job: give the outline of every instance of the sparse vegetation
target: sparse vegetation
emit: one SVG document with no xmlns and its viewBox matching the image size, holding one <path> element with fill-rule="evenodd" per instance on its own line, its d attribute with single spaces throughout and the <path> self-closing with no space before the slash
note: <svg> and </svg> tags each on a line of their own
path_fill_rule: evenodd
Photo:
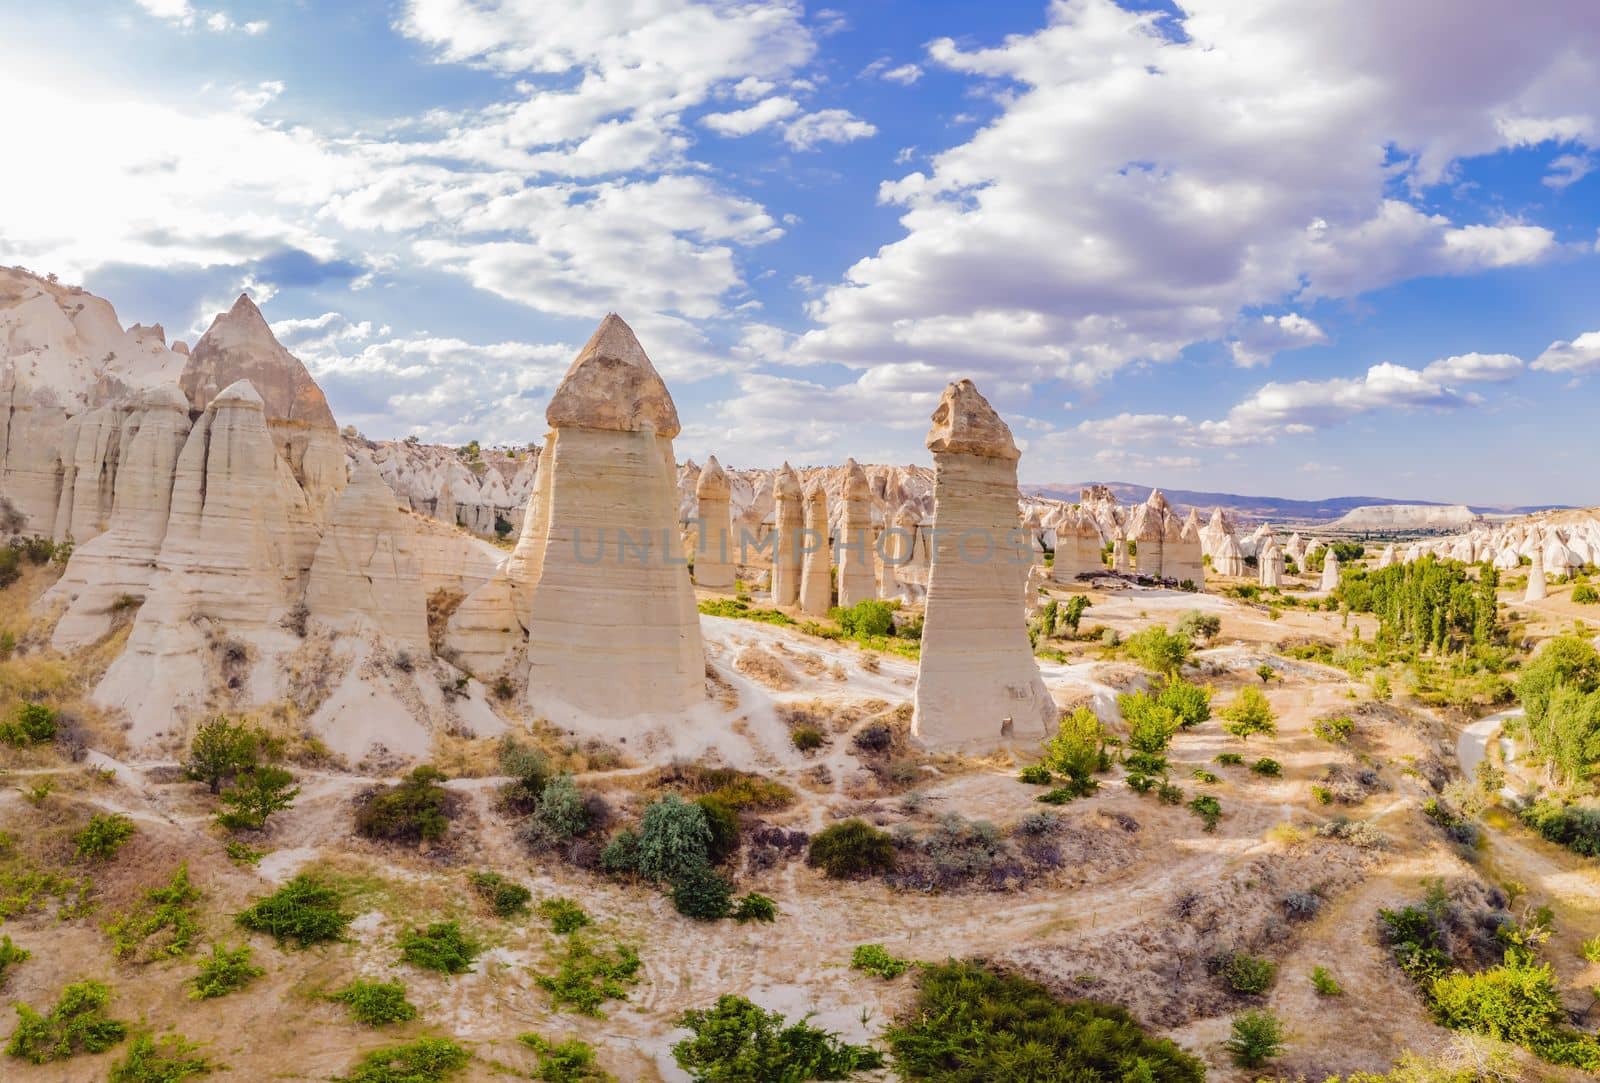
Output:
<svg viewBox="0 0 1600 1083">
<path fill-rule="evenodd" d="M 303 947 L 317 943 L 341 940 L 353 916 L 344 910 L 342 895 L 337 888 L 302 873 L 237 916 L 238 923 L 247 930 L 268 933 L 282 946 L 288 944 Z"/>
<path fill-rule="evenodd" d="M 255 767 L 237 777 L 233 786 L 220 795 L 221 801 L 229 810 L 217 816 L 218 824 L 231 830 L 263 830 L 269 817 L 291 807 L 301 788 L 294 785 L 294 776 L 287 770 L 274 766 L 264 765 Z"/>
<path fill-rule="evenodd" d="M 600 945 L 580 932 L 566 938 L 554 974 L 537 976 L 536 982 L 549 993 L 556 1009 L 568 1008 L 586 1015 L 600 1016 L 602 1006 L 607 999 L 626 999 L 630 985 L 637 983 L 641 962 L 635 950 L 627 945 Z"/>
<path fill-rule="evenodd" d="M 104 1052 L 124 1040 L 128 1032 L 127 1025 L 110 1017 L 106 1011 L 112 991 L 103 983 L 91 980 L 72 983 L 64 987 L 56 1004 L 45 1015 L 20 1002 L 15 1006 L 19 1021 L 6 1047 L 7 1055 L 39 1064 L 66 1059 L 79 1054 Z"/>
<path fill-rule="evenodd" d="M 1285 1045 L 1282 1024 L 1272 1012 L 1262 1009 L 1247 1011 L 1232 1019 L 1230 1036 L 1224 1044 L 1237 1066 L 1256 1069 L 1281 1053 Z"/>
<path fill-rule="evenodd" d="M 1317 995 L 1323 997 L 1335 997 L 1342 996 L 1344 991 L 1341 985 L 1325 967 L 1319 965 L 1312 968 L 1309 976 Z"/>
<path fill-rule="evenodd" d="M 1204 829 L 1207 833 L 1214 832 L 1223 812 L 1219 801 L 1215 796 L 1204 794 L 1194 798 L 1188 802 L 1188 808 L 1203 821 Z"/>
<path fill-rule="evenodd" d="M 850 879 L 892 871 L 895 864 L 895 852 L 891 836 L 859 818 L 851 818 L 829 826 L 811 839 L 806 863 L 813 868 L 820 868 L 830 879 Z"/>
<path fill-rule="evenodd" d="M 526 1033 L 518 1036 L 518 1040 L 538 1055 L 538 1063 L 533 1078 L 548 1083 L 608 1083 L 613 1077 L 597 1068 L 595 1051 L 588 1043 L 575 1038 L 553 1043 L 536 1034 Z"/>
<path fill-rule="evenodd" d="M 11 720 L 0 723 L 0 742 L 16 748 L 47 743 L 55 739 L 58 729 L 59 714 L 55 709 L 39 703 L 24 702 L 18 705 Z"/>
<path fill-rule="evenodd" d="M 851 967 L 886 980 L 891 980 L 905 973 L 911 966 L 910 961 L 893 956 L 881 944 L 864 944 L 856 947 L 852 954 Z"/>
<path fill-rule="evenodd" d="M 805 1019 L 789 1024 L 780 1013 L 766 1011 L 741 996 L 722 995 L 710 1009 L 686 1011 L 677 1022 L 692 1034 L 671 1047 L 675 1062 L 698 1083 L 731 1083 L 736 1080 L 793 1081 L 847 1079 L 853 1072 L 880 1067 L 884 1059 L 875 1049 L 843 1043 L 834 1034 L 811 1027 Z"/>
<path fill-rule="evenodd" d="M 547 920 L 552 930 L 559 935 L 567 935 L 591 924 L 591 920 L 585 911 L 576 903 L 564 897 L 550 897 L 540 901 L 537 908 L 539 915 Z"/>
<path fill-rule="evenodd" d="M 329 999 L 346 1005 L 349 1015 L 354 1021 L 370 1027 L 380 1027 L 413 1020 L 418 1016 L 417 1008 L 407 1000 L 407 991 L 404 983 L 358 980 L 329 995 Z"/>
<path fill-rule="evenodd" d="M 7 972 L 10 968 L 26 961 L 32 957 L 30 952 L 15 945 L 10 936 L 0 937 L 0 990 L 5 987 Z"/>
<path fill-rule="evenodd" d="M 975 962 L 952 961 L 922 968 L 918 981 L 918 996 L 884 1033 L 898 1073 L 906 1080 L 1070 1079 L 1078 1083 L 1121 1083 L 1128 1080 L 1155 1080 L 1164 1083 L 1203 1083 L 1204 1064 L 1168 1039 L 1149 1037 L 1124 1008 L 1089 1000 L 1061 1001 L 1040 984 L 1018 977 L 994 972 Z"/>
<path fill-rule="evenodd" d="M 78 860 L 97 862 L 110 861 L 135 832 L 135 825 L 131 818 L 118 813 L 106 814 L 97 813 L 92 816 L 87 825 L 74 836 L 75 856 Z"/>
<path fill-rule="evenodd" d="M 1320 719 L 1313 724 L 1313 732 L 1318 738 L 1331 744 L 1347 744 L 1354 733 L 1355 726 L 1353 720 L 1345 715 Z"/>
<path fill-rule="evenodd" d="M 246 944 L 233 949 L 222 943 L 212 944 L 211 955 L 200 962 L 198 975 L 193 979 L 190 995 L 192 999 L 213 999 L 241 989 L 265 973 L 264 969 L 252 963 L 253 948 Z"/>
<path fill-rule="evenodd" d="M 468 973 L 483 946 L 462 930 L 456 921 L 430 923 L 426 928 L 415 928 L 402 932 L 398 940 L 402 961 L 411 965 L 448 974 Z"/>
<path fill-rule="evenodd" d="M 129 1046 L 126 1057 L 112 1067 L 107 1083 L 178 1083 L 193 1076 L 211 1073 L 217 1066 L 200 1053 L 200 1047 L 176 1033 L 164 1035 L 158 1039 L 149 1032 L 136 1035 Z"/>
<path fill-rule="evenodd" d="M 469 881 L 475 893 L 486 903 L 499 918 L 511 918 L 527 912 L 532 895 L 528 888 L 492 871 L 482 870 L 469 874 Z"/>
<path fill-rule="evenodd" d="M 731 916 L 737 922 L 742 924 L 753 921 L 760 923 L 774 923 L 777 917 L 778 911 L 775 901 L 765 895 L 753 891 L 735 900 Z"/>
<path fill-rule="evenodd" d="M 107 925 L 106 930 L 113 940 L 113 955 L 120 960 L 135 960 L 143 962 L 186 955 L 200 931 L 196 904 L 202 893 L 190 883 L 187 863 L 179 866 L 168 883 L 147 891 L 139 904 Z"/>
<path fill-rule="evenodd" d="M 340 1083 L 442 1083 L 458 1074 L 468 1063 L 470 1056 L 466 1049 L 450 1039 L 435 1037 L 424 1037 L 404 1044 L 371 1051 L 363 1055 L 348 1075 L 343 1077 Z"/>
</svg>

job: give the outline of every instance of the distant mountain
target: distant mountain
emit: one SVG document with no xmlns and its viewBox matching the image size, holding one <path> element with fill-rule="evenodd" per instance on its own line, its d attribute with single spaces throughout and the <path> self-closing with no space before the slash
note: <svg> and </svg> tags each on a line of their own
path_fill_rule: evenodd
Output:
<svg viewBox="0 0 1600 1083">
<path fill-rule="evenodd" d="M 1216 507 L 1256 520 L 1294 520 L 1329 521 L 1337 519 L 1357 509 L 1382 505 L 1402 505 L 1448 507 L 1447 502 L 1367 496 L 1344 496 L 1313 500 L 1169 489 L 1162 489 L 1171 504 L 1183 510 L 1193 506 L 1205 514 Z M 1106 486 L 1123 504 L 1144 502 L 1152 490 L 1149 486 L 1118 482 L 1075 482 L 1071 483 L 1022 484 L 1023 493 L 1076 502 L 1082 489 L 1095 484 Z M 1481 514 L 1516 515 L 1571 507 L 1563 505 L 1518 506 L 1470 505 L 1471 511 Z"/>
</svg>

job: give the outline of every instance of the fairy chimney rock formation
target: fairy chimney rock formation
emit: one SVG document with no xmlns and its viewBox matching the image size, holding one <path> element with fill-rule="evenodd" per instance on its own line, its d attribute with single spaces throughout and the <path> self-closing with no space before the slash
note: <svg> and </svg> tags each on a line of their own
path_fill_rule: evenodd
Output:
<svg viewBox="0 0 1600 1083">
<path fill-rule="evenodd" d="M 358 463 L 343 491 L 338 495 L 312 563 L 305 599 L 311 615 L 336 626 L 363 620 L 394 643 L 416 649 L 428 648 L 427 609 L 420 578 L 420 562 L 413 546 L 411 525 L 398 509 L 396 499 L 371 462 L 364 458 Z"/>
<path fill-rule="evenodd" d="M 1542 547 L 1536 547 L 1533 551 L 1524 602 L 1532 602 L 1544 600 L 1547 596 L 1547 587 L 1545 567 Z"/>
<path fill-rule="evenodd" d="M 846 461 L 843 494 L 843 512 L 838 561 L 839 605 L 846 608 L 877 597 L 879 591 L 877 559 L 872 518 L 872 493 L 865 471 L 852 457 Z"/>
<path fill-rule="evenodd" d="M 1340 575 L 1340 561 L 1330 545 L 1325 551 L 1324 562 L 1320 584 L 1320 590 L 1330 592 L 1338 588 Z"/>
<path fill-rule="evenodd" d="M 927 444 L 935 459 L 933 549 L 912 727 L 913 736 L 927 748 L 993 749 L 1012 740 L 1034 744 L 1053 731 L 1059 713 L 1040 676 L 1027 633 L 1023 595 L 1033 554 L 1021 532 L 1017 496 L 1017 449 L 1008 427 L 968 379 L 948 386 L 934 414 Z"/>
<path fill-rule="evenodd" d="M 1101 538 L 1093 517 L 1081 508 L 1069 509 L 1063 519 L 1058 522 L 1055 531 L 1056 537 L 1055 554 L 1051 572 L 1051 580 L 1058 585 L 1074 585 L 1080 575 L 1093 575 L 1104 570 Z"/>
<path fill-rule="evenodd" d="M 803 557 L 803 535 L 805 523 L 804 500 L 798 476 L 786 461 L 773 481 L 776 506 L 772 553 L 771 591 L 773 604 L 777 606 L 794 606 L 799 602 Z"/>
<path fill-rule="evenodd" d="M 677 412 L 668 390 L 625 321 L 609 313 L 575 359 L 546 409 L 551 431 L 539 468 L 545 476 L 534 530 L 543 537 L 536 578 L 527 594 L 527 701 L 553 722 L 593 732 L 627 734 L 606 722 L 687 711 L 705 700 L 705 661 L 698 614 L 678 523 L 673 439 L 680 431 Z"/>
<path fill-rule="evenodd" d="M 700 587 L 719 590 L 730 590 L 735 586 L 734 543 L 731 530 L 730 504 L 731 488 L 727 474 L 714 455 L 709 458 L 696 483 L 697 514 L 696 549 L 694 560 L 694 580 Z"/>
<path fill-rule="evenodd" d="M 805 509 L 802 571 L 800 585 L 799 607 L 803 613 L 813 616 L 826 616 L 832 604 L 831 561 L 829 538 L 829 511 L 826 491 L 819 478 L 806 489 L 804 500 Z"/>
</svg>

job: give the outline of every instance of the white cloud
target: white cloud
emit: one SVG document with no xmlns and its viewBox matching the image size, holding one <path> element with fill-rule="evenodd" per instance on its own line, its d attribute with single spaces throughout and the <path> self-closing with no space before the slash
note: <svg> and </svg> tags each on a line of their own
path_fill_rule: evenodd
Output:
<svg viewBox="0 0 1600 1083">
<path fill-rule="evenodd" d="M 270 25 L 265 21 L 248 21 L 240 24 L 224 11 L 199 11 L 186 0 L 135 0 L 136 4 L 150 16 L 170 22 L 184 29 L 190 29 L 200 25 L 212 33 L 228 33 L 236 30 L 253 36 L 264 32 Z"/>
<path fill-rule="evenodd" d="M 1328 337 L 1319 325 L 1300 314 L 1291 312 L 1280 315 L 1263 315 L 1258 320 L 1246 321 L 1229 347 L 1236 364 L 1245 368 L 1268 364 L 1276 353 L 1284 351 L 1328 342 Z"/>
<path fill-rule="evenodd" d="M 1555 341 L 1531 364 L 1533 369 L 1547 372 L 1585 374 L 1600 369 L 1600 331 L 1592 331 L 1581 334 L 1571 341 Z"/>
<path fill-rule="evenodd" d="M 909 86 L 917 82 L 923 74 L 923 69 L 915 63 L 906 63 L 881 72 L 881 79 L 902 85 Z"/>
<path fill-rule="evenodd" d="M 1557 157 L 1549 163 L 1549 172 L 1541 179 L 1544 185 L 1559 191 L 1563 190 L 1593 172 L 1595 167 L 1594 159 L 1587 155 L 1565 154 Z"/>
<path fill-rule="evenodd" d="M 178 21 L 192 20 L 195 12 L 186 0 L 136 0 L 137 4 L 148 14 L 156 18 Z"/>
<path fill-rule="evenodd" d="M 750 107 L 736 111 L 706 114 L 700 118 L 700 123 L 721 135 L 733 137 L 748 135 L 790 117 L 800 110 L 800 104 L 791 97 L 778 96 L 765 99 Z"/>
<path fill-rule="evenodd" d="M 979 373 L 1042 373 L 1091 383 L 1136 360 L 1172 361 L 1192 342 L 1225 339 L 1249 309 L 1349 297 L 1408 278 L 1525 265 L 1550 257 L 1558 248 L 1551 230 L 1525 220 L 1459 221 L 1427 209 L 1427 188 L 1450 179 L 1456 163 L 1536 138 L 1592 138 L 1600 110 L 1600 19 L 1531 19 L 1508 50 L 1494 0 L 1418 0 L 1414 3 L 1187 0 L 1176 15 L 1126 10 L 1107 0 L 1055 0 L 1045 29 L 974 50 L 943 39 L 929 45 L 928 61 L 971 77 L 1002 105 L 1000 113 L 966 142 L 935 156 L 927 168 L 881 185 L 880 200 L 901 210 L 904 236 L 860 260 L 809 311 L 818 325 L 796 348 L 816 360 L 864 366 L 931 354 Z"/>
<path fill-rule="evenodd" d="M 1513 379 L 1526 368 L 1523 360 L 1513 355 L 1505 354 L 1484 354 L 1475 352 L 1442 359 L 1431 363 L 1423 369 L 1423 377 L 1447 383 L 1456 382 L 1505 382 Z"/>
<path fill-rule="evenodd" d="M 857 117 L 848 110 L 835 108 L 805 114 L 784 126 L 784 138 L 789 145 L 799 150 L 810 150 L 826 143 L 846 143 L 875 135 L 877 130 L 874 125 Z"/>
</svg>

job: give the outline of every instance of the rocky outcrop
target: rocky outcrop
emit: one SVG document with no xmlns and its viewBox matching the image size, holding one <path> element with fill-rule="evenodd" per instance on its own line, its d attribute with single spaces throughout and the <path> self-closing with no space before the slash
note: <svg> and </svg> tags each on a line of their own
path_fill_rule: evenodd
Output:
<svg viewBox="0 0 1600 1083">
<path fill-rule="evenodd" d="M 775 511 L 774 532 L 771 546 L 772 556 L 771 589 L 772 603 L 777 606 L 793 606 L 799 603 L 801 574 L 803 569 L 805 512 L 800 479 L 786 462 L 774 480 Z"/>
<path fill-rule="evenodd" d="M 715 456 L 711 456 L 699 475 L 696 486 L 696 544 L 694 564 L 694 578 L 697 585 L 713 590 L 732 590 L 736 579 L 734 539 L 730 531 L 730 487 L 727 475 Z"/>
<path fill-rule="evenodd" d="M 1223 536 L 1212 558 L 1212 567 L 1216 574 L 1228 577 L 1244 577 L 1248 570 L 1238 539 L 1230 532 Z"/>
<path fill-rule="evenodd" d="M 546 411 L 551 427 L 540 471 L 548 473 L 548 499 L 541 501 L 534 529 L 543 535 L 543 554 L 529 592 L 527 702 L 544 716 L 569 727 L 611 732 L 606 721 L 649 715 L 659 719 L 689 710 L 705 700 L 705 661 L 696 606 L 679 531 L 672 440 L 679 432 L 677 413 L 667 389 L 629 327 L 615 315 L 608 315 L 572 364 Z"/>
<path fill-rule="evenodd" d="M 838 548 L 838 590 L 840 606 L 847 608 L 877 597 L 879 593 L 878 573 L 871 488 L 865 472 L 853 458 L 847 460 Z"/>
<path fill-rule="evenodd" d="M 825 617 L 832 606 L 833 595 L 828 501 L 826 492 L 821 485 L 814 483 L 805 491 L 805 530 L 802 545 L 803 551 L 799 601 L 799 608 L 807 615 Z"/>
<path fill-rule="evenodd" d="M 396 500 L 370 461 L 360 461 L 333 507 L 311 565 L 305 598 L 311 616 L 338 628 L 364 624 L 396 644 L 423 651 L 429 646 L 426 601 L 420 575 L 421 562 L 412 544 L 410 524 L 397 507 Z"/>
<path fill-rule="evenodd" d="M 1523 601 L 1529 603 L 1544 600 L 1547 596 L 1547 587 L 1546 572 L 1542 550 L 1536 549 L 1531 559 L 1532 563 L 1529 572 L 1527 586 Z"/>
<path fill-rule="evenodd" d="M 121 455 L 114 502 L 106 531 L 75 547 L 61 579 L 45 599 L 46 606 L 65 605 L 52 636 L 52 645 L 61 650 L 72 650 L 95 641 L 110 630 L 114 611 L 142 602 L 148 590 L 167 529 L 177 461 L 191 429 L 186 398 L 175 384 L 143 394 L 127 425 L 127 443 Z"/>
<path fill-rule="evenodd" d="M 1264 588 L 1282 588 L 1285 572 L 1285 560 L 1283 551 L 1276 541 L 1269 536 L 1258 555 L 1260 586 Z"/>
<path fill-rule="evenodd" d="M 1323 568 L 1319 588 L 1322 592 L 1331 592 L 1338 588 L 1340 577 L 1340 563 L 1337 555 L 1332 548 L 1328 547 L 1325 551 Z"/>
<path fill-rule="evenodd" d="M 933 415 L 927 445 L 935 458 L 935 533 L 912 727 L 913 736 L 926 747 L 988 750 L 1012 741 L 1034 744 L 1053 730 L 1059 714 L 1042 681 L 1027 634 L 1023 595 L 1032 560 L 1030 548 L 1020 533 L 1016 489 L 1018 451 L 1007 426 L 969 380 L 949 385 Z M 987 557 L 981 552 L 975 538 L 987 538 Z"/>
<path fill-rule="evenodd" d="M 1091 515 L 1079 508 L 1073 508 L 1057 521 L 1055 529 L 1055 551 L 1051 574 L 1052 581 L 1060 586 L 1077 584 L 1080 576 L 1094 575 L 1105 570 L 1101 557 L 1103 546 L 1097 524 Z"/>
</svg>

